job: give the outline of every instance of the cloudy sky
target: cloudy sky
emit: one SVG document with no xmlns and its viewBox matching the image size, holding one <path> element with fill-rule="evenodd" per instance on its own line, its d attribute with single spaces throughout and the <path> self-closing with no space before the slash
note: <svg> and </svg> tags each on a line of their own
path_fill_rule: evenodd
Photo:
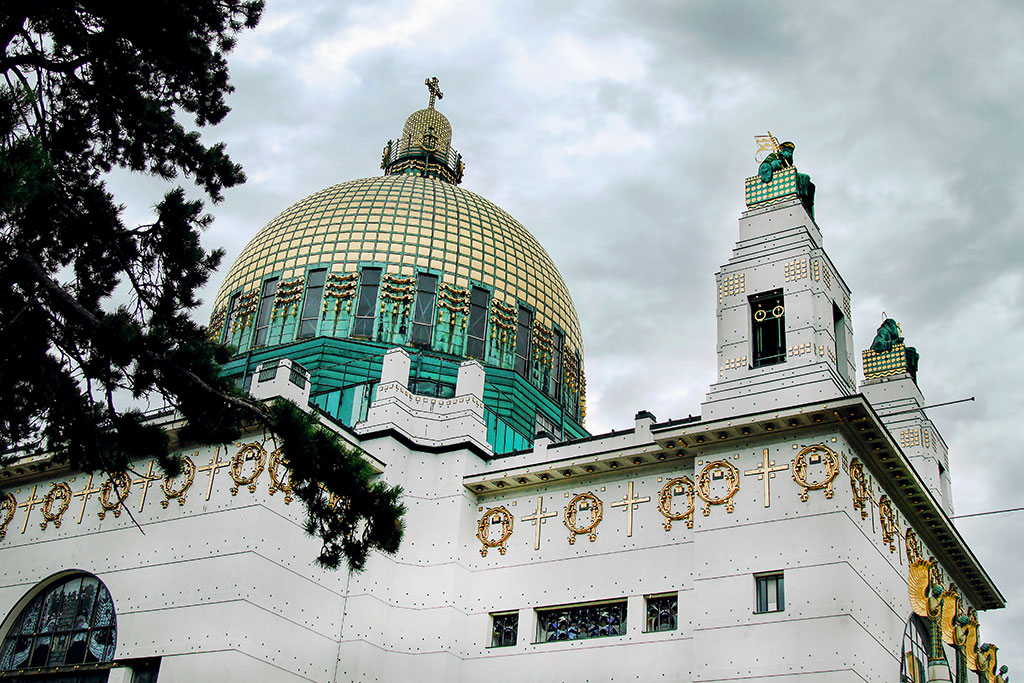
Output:
<svg viewBox="0 0 1024 683">
<path fill-rule="evenodd" d="M 251 179 L 219 205 L 206 244 L 228 251 L 223 271 L 260 227 L 294 201 L 339 181 L 377 175 L 382 146 L 399 135 L 407 114 L 426 105 L 425 77 L 438 75 L 445 98 L 438 105 L 454 125 L 453 143 L 468 164 L 463 187 L 489 198 L 515 216 L 545 245 L 573 293 L 585 340 L 590 430 L 628 427 L 639 408 L 665 419 L 695 413 L 715 378 L 715 271 L 729 258 L 743 204 L 743 178 L 756 172 L 754 135 L 770 131 L 797 144 L 795 162 L 817 185 L 816 215 L 832 259 L 852 289 L 856 349 L 868 347 L 883 311 L 900 322 L 908 342 L 921 351 L 920 386 L 930 404 L 974 396 L 977 402 L 930 410 L 950 447 L 956 511 L 960 514 L 1024 506 L 1024 459 L 1013 435 L 1024 407 L 1022 397 L 1024 333 L 1021 133 L 1024 4 L 1013 2 L 742 2 L 663 0 L 656 2 L 462 2 L 434 0 L 335 3 L 270 0 L 260 28 L 243 36 L 230 61 L 236 89 L 228 121 L 205 135 L 224 142 Z M 1024 667 L 1024 512 L 964 519 L 958 525 L 1011 604 L 1003 613 L 982 615 L 983 639 L 1001 644 L 1001 662 Z M 129 215 L 156 202 L 145 182 L 120 180 Z"/>
</svg>

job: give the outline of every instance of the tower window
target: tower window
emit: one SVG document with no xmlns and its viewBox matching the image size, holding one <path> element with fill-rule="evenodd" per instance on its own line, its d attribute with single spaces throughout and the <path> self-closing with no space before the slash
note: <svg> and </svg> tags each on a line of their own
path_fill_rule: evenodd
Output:
<svg viewBox="0 0 1024 683">
<path fill-rule="evenodd" d="M 309 272 L 307 278 L 306 293 L 300 320 L 298 338 L 314 337 L 316 333 L 321 312 L 327 269 L 318 269 Z"/>
<path fill-rule="evenodd" d="M 257 347 L 265 344 L 268 336 L 269 326 L 278 284 L 278 278 L 272 278 L 267 280 L 263 283 L 258 312 L 253 346 Z"/>
<path fill-rule="evenodd" d="M 515 369 L 517 373 L 526 378 L 528 377 L 533 321 L 533 312 L 520 305 L 518 313 L 517 329 L 515 351 L 516 356 L 515 361 Z"/>
<path fill-rule="evenodd" d="M 755 575 L 756 598 L 755 607 L 755 613 L 784 612 L 784 585 L 782 573 Z"/>
<path fill-rule="evenodd" d="M 848 383 L 853 384 L 852 379 L 849 375 L 849 366 L 845 319 L 843 314 L 837 305 L 833 301 L 833 314 L 835 345 L 837 369 L 839 373 Z"/>
<path fill-rule="evenodd" d="M 361 275 L 361 279 L 356 307 L 355 320 L 352 335 L 358 337 L 371 338 L 373 334 L 378 292 L 381 280 L 381 268 L 363 268 Z"/>
<path fill-rule="evenodd" d="M 438 278 L 434 275 L 420 273 L 417 277 L 417 289 L 414 302 L 411 339 L 414 344 L 427 346 L 431 344 L 433 330 Z"/>
<path fill-rule="evenodd" d="M 760 367 L 784 362 L 786 358 L 785 333 L 785 313 L 783 293 L 781 288 L 750 297 L 753 367 Z"/>
<path fill-rule="evenodd" d="M 466 355 L 483 361 L 485 354 L 485 340 L 489 294 L 488 290 L 478 287 L 473 287 L 471 292 L 467 336 Z"/>
</svg>

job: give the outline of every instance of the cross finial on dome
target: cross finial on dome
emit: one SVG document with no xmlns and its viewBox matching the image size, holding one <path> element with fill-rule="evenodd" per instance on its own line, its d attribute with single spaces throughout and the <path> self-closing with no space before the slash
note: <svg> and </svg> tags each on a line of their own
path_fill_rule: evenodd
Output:
<svg viewBox="0 0 1024 683">
<path fill-rule="evenodd" d="M 429 78 L 425 80 L 425 85 L 427 86 L 430 93 L 428 107 L 432 109 L 435 103 L 435 99 L 443 99 L 443 94 L 439 87 L 439 81 L 437 77 Z"/>
</svg>

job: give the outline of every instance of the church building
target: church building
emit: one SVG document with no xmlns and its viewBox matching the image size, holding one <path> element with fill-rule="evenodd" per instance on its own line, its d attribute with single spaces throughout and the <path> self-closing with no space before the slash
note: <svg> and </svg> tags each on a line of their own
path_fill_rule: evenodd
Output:
<svg viewBox="0 0 1024 683">
<path fill-rule="evenodd" d="M 153 413 L 184 459 L 183 474 L 164 478 L 152 458 L 114 475 L 73 471 L 42 456 L 23 457 L 0 473 L 0 681 L 166 683 L 280 681 L 653 681 L 1004 682 L 996 645 L 984 641 L 984 611 L 1006 606 L 1002 595 L 954 526 L 948 453 L 917 384 L 918 356 L 894 320 L 885 320 L 868 350 L 854 350 L 850 288 L 829 258 L 814 212 L 814 183 L 794 166 L 794 144 L 762 136 L 763 162 L 746 183 L 735 248 L 716 276 L 718 376 L 694 417 L 666 421 L 640 409 L 630 428 L 597 435 L 587 432 L 583 337 L 569 287 L 540 243 L 506 211 L 460 186 L 466 170 L 447 118 L 437 108 L 437 78 L 428 80 L 429 101 L 384 148 L 380 175 L 330 186 L 286 208 L 253 237 L 223 278 L 209 326 L 210 335 L 238 350 L 223 372 L 257 398 L 289 397 L 362 452 L 383 481 L 404 488 L 406 535 L 396 555 L 374 554 L 362 573 L 317 568 L 318 543 L 303 532 L 304 517 L 272 435 L 253 433 L 235 443 L 206 446 L 177 442 L 180 419 L 172 412 Z"/>
</svg>

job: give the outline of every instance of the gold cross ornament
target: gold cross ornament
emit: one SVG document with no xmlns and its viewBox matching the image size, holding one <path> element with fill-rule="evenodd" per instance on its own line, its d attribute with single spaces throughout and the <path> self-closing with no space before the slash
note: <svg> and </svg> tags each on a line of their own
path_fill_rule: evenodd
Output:
<svg viewBox="0 0 1024 683">
<path fill-rule="evenodd" d="M 138 511 L 141 512 L 145 503 L 149 486 L 154 482 L 162 479 L 162 477 L 153 474 L 154 461 L 150 460 L 146 474 L 141 474 L 139 479 L 133 481 L 132 484 L 143 484 L 142 495 Z"/>
<path fill-rule="evenodd" d="M 538 498 L 536 513 L 522 517 L 522 521 L 531 522 L 535 527 L 535 550 L 539 550 L 541 538 L 541 525 L 546 522 L 546 518 L 557 516 L 558 512 L 547 512 L 543 510 L 542 502 L 543 498 L 542 496 Z"/>
<path fill-rule="evenodd" d="M 22 533 L 23 535 L 27 528 L 28 521 L 33 507 L 44 502 L 44 498 L 36 498 L 37 486 L 33 485 L 33 490 L 28 500 L 18 505 L 18 507 L 26 508 L 26 515 L 23 526 Z"/>
<path fill-rule="evenodd" d="M 633 513 L 640 503 L 650 502 L 650 497 L 636 497 L 634 493 L 634 481 L 628 482 L 628 491 L 626 496 L 620 501 L 611 504 L 611 507 L 624 507 L 627 514 L 627 536 L 631 538 L 633 529 Z"/>
<path fill-rule="evenodd" d="M 785 471 L 789 469 L 789 464 L 781 465 L 776 466 L 775 461 L 769 461 L 769 451 L 766 447 L 763 452 L 763 459 L 760 467 L 743 472 L 745 476 L 750 476 L 757 475 L 759 480 L 764 480 L 764 507 L 770 507 L 770 479 L 775 477 L 775 472 Z"/>
<path fill-rule="evenodd" d="M 85 486 L 81 491 L 73 493 L 73 496 L 82 498 L 82 505 L 79 517 L 78 524 L 81 524 L 88 499 L 93 494 L 101 492 L 102 487 L 92 488 L 93 475 L 90 473 L 88 481 Z"/>
<path fill-rule="evenodd" d="M 217 470 L 231 465 L 231 461 L 219 461 L 219 446 L 216 451 L 213 459 L 211 459 L 207 465 L 196 469 L 201 472 L 209 471 L 210 475 L 206 500 L 209 501 L 211 497 L 213 483 Z"/>
</svg>

